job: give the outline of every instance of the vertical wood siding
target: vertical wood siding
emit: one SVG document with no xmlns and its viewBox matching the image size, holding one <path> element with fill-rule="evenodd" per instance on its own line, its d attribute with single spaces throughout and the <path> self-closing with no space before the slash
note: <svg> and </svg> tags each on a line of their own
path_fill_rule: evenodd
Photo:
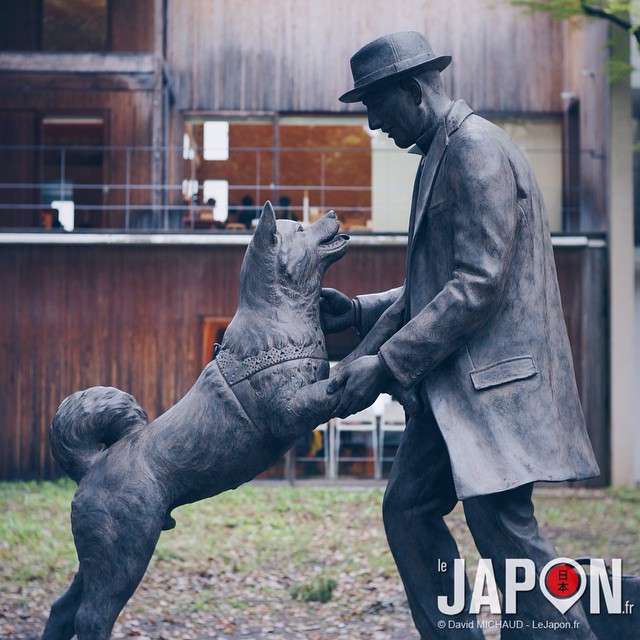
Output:
<svg viewBox="0 0 640 640">
<path fill-rule="evenodd" d="M 566 57 L 567 75 L 566 86 L 570 92 L 575 93 L 580 105 L 580 166 L 581 182 L 579 228 L 583 232 L 608 230 L 608 194 L 606 185 L 609 127 L 609 96 L 611 91 L 608 79 L 605 73 L 607 66 L 609 27 L 606 22 L 599 20 L 583 22 L 581 30 L 566 24 L 567 36 L 567 53 Z"/>
<path fill-rule="evenodd" d="M 69 393 L 94 385 L 114 385 L 133 394 L 152 419 L 173 405 L 191 386 L 202 367 L 204 318 L 230 317 L 235 313 L 243 246 L 3 245 L 0 251 L 0 289 L 3 293 L 0 317 L 0 479 L 47 478 L 61 475 L 49 453 L 48 428 L 58 405 Z M 589 300 L 603 290 L 605 250 L 563 249 L 556 251 L 565 311 L 585 410 L 603 472 L 607 471 L 606 411 L 602 404 L 601 386 L 606 384 L 606 355 L 592 345 L 605 345 L 604 313 L 588 316 L 582 312 L 587 304 L 603 310 L 603 301 Z M 352 246 L 347 256 L 328 270 L 324 285 L 341 289 L 349 295 L 385 290 L 400 284 L 404 275 L 405 247 Z"/>
<path fill-rule="evenodd" d="M 59 402 L 71 392 L 94 385 L 112 385 L 133 393 L 152 419 L 173 405 L 192 385 L 202 366 L 202 319 L 207 316 L 230 317 L 235 313 L 243 246 L 180 247 L 164 246 L 3 245 L 0 251 L 0 289 L 4 295 L 0 310 L 0 453 L 0 479 L 51 477 L 60 474 L 49 454 L 48 428 Z M 330 268 L 326 282 L 347 289 L 374 291 L 394 287 L 405 263 L 402 253 L 381 261 L 390 252 L 369 248 L 355 248 L 348 263 Z"/>
<path fill-rule="evenodd" d="M 413 29 L 425 33 L 436 52 L 453 54 L 454 61 L 442 76 L 452 96 L 465 98 L 478 111 L 542 112 L 557 111 L 561 109 L 563 37 L 563 25 L 543 15 L 529 17 L 504 3 L 486 0 L 406 0 L 401 3 L 378 0 L 344 2 L 340 0 L 274 0 L 266 4 L 262 0 L 168 0 L 168 61 L 179 109 L 311 111 L 344 111 L 362 106 L 347 107 L 338 102 L 338 96 L 352 86 L 348 59 L 363 44 L 388 32 Z"/>
</svg>

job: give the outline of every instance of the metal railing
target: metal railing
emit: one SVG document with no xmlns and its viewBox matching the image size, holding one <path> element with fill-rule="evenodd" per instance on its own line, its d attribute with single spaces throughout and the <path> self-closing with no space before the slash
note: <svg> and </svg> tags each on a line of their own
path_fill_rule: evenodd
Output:
<svg viewBox="0 0 640 640">
<path fill-rule="evenodd" d="M 406 157 L 405 150 L 360 148 L 238 147 L 229 149 L 229 161 L 203 161 L 201 149 L 193 149 L 191 156 L 185 156 L 183 147 L 59 145 L 0 145 L 0 229 L 23 228 L 44 230 L 62 225 L 69 230 L 167 231 L 208 229 L 215 230 L 250 228 L 264 201 L 271 200 L 279 213 L 305 221 L 330 209 L 337 210 L 349 228 L 366 229 L 372 216 L 373 181 L 381 178 L 373 176 L 374 157 L 392 166 L 396 158 Z M 407 171 L 405 176 L 386 178 L 383 189 L 392 200 L 396 190 L 399 201 L 412 191 L 413 172 Z M 562 176 L 557 176 L 557 184 L 544 186 L 546 202 L 562 202 Z M 214 183 L 227 180 L 219 198 Z M 217 213 L 206 203 L 209 197 L 215 197 Z M 532 150 L 531 154 L 542 153 L 559 155 L 559 151 Z M 558 213 L 559 218 L 572 214 L 566 210 Z"/>
<path fill-rule="evenodd" d="M 0 227 L 47 228 L 46 216 L 57 210 L 57 218 L 65 218 L 65 207 L 73 211 L 73 228 L 140 230 L 200 229 L 207 218 L 208 187 L 219 181 L 227 181 L 224 198 L 216 198 L 218 208 L 224 209 L 218 218 L 249 219 L 267 199 L 302 221 L 317 210 L 348 209 L 350 214 L 364 218 L 370 217 L 371 184 L 340 184 L 336 178 L 336 155 L 353 159 L 354 154 L 371 154 L 371 149 L 346 149 L 245 147 L 230 149 L 232 161 L 203 161 L 197 149 L 194 158 L 183 158 L 183 148 L 129 147 L 74 145 L 0 145 Z M 312 167 L 303 172 L 304 180 L 295 180 L 301 166 Z M 169 173 L 176 175 L 175 181 L 162 180 Z M 225 228 L 222 224 L 211 228 Z M 288 204 L 281 200 L 286 195 Z"/>
</svg>

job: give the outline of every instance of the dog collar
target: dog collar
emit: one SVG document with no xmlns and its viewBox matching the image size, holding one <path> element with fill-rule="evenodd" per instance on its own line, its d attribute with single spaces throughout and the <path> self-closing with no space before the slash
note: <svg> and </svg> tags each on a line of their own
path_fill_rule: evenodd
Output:
<svg viewBox="0 0 640 640">
<path fill-rule="evenodd" d="M 301 359 L 312 358 L 327 361 L 326 351 L 316 345 L 311 345 L 304 347 L 293 345 L 288 345 L 282 349 L 272 348 L 241 360 L 237 359 L 226 351 L 221 349 L 216 344 L 215 355 L 215 360 L 218 364 L 220 370 L 228 384 L 232 386 L 248 378 L 258 372 L 281 363 Z"/>
</svg>

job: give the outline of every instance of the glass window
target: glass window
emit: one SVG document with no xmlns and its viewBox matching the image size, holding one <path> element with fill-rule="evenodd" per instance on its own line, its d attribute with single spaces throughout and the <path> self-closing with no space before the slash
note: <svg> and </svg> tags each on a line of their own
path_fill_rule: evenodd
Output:
<svg viewBox="0 0 640 640">
<path fill-rule="evenodd" d="M 206 215 L 211 217 L 213 221 L 225 223 L 228 217 L 228 197 L 229 185 L 226 180 L 205 180 L 203 183 L 203 204 L 206 210 Z"/>
<path fill-rule="evenodd" d="M 202 191 L 204 185 L 224 181 L 228 184 L 228 223 L 249 228 L 256 219 L 265 200 L 271 200 L 279 216 L 311 222 L 331 208 L 335 210 L 346 230 L 407 233 L 413 184 L 420 156 L 400 149 L 381 131 L 369 131 L 366 118 L 359 116 L 281 116 L 282 117 L 228 120 L 190 120 L 185 127 L 184 179 L 186 185 L 195 185 L 184 197 L 192 202 L 196 191 L 196 203 L 203 204 L 210 197 Z M 508 132 L 524 150 L 540 183 L 547 206 L 552 230 L 559 231 L 562 227 L 562 124 L 560 118 L 520 119 L 504 119 L 494 121 Z"/>
<path fill-rule="evenodd" d="M 75 222 L 71 221 L 71 225 L 77 227 L 89 227 L 102 226 L 104 147 L 104 120 L 100 117 L 64 116 L 44 117 L 42 124 L 42 139 L 43 143 L 42 164 L 42 182 L 41 203 L 46 206 L 51 206 L 52 201 L 64 202 L 64 211 L 68 212 L 70 208 L 69 202 L 73 202 Z"/>
<path fill-rule="evenodd" d="M 67 52 L 86 51 L 107 51 L 107 0 L 43 0 L 42 50 L 47 51 Z"/>
<path fill-rule="evenodd" d="M 205 186 L 225 181 L 228 185 L 228 224 L 251 226 L 265 200 L 271 200 L 279 217 L 312 221 L 330 209 L 335 209 L 345 227 L 371 229 L 371 143 L 363 118 L 335 118 L 285 117 L 278 120 L 271 118 L 237 120 L 201 121 L 195 119 L 186 123 L 185 130 L 184 174 L 182 178 L 188 184 L 202 185 L 197 194 L 198 202 L 206 202 Z M 192 199 L 193 194 L 189 193 L 184 197 Z"/>
<path fill-rule="evenodd" d="M 289 206 L 290 214 L 301 220 L 312 221 L 330 209 L 335 210 L 345 228 L 353 230 L 371 229 L 371 146 L 364 119 L 288 117 L 281 119 L 279 130 L 280 147 L 278 155 L 280 201 L 283 197 Z"/>
</svg>

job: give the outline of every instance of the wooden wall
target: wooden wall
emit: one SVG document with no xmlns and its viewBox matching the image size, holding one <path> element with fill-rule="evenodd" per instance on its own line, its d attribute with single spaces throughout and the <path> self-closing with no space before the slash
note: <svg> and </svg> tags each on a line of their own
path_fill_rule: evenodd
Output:
<svg viewBox="0 0 640 640">
<path fill-rule="evenodd" d="M 0 109 L 38 110 L 42 108 L 95 108 L 95 90 L 106 91 L 97 101 L 111 112 L 110 144 L 181 145 L 185 114 L 258 113 L 336 113 L 362 110 L 361 104 L 343 105 L 337 97 L 352 85 L 348 59 L 359 47 L 375 37 L 394 30 L 414 29 L 426 33 L 436 52 L 453 54 L 454 61 L 442 76 L 452 98 L 465 98 L 476 111 L 490 115 L 534 117 L 538 114 L 561 114 L 568 106 L 564 95 L 574 93 L 580 101 L 580 210 L 568 228 L 572 231 L 607 231 L 606 181 L 607 161 L 607 89 L 605 68 L 608 32 L 604 21 L 585 22 L 576 28 L 542 15 L 530 16 L 500 0 L 407 0 L 401 4 L 380 0 L 323 0 L 317 3 L 306 0 L 138 0 L 108 0 L 109 50 L 120 53 L 147 52 L 157 55 L 157 69 L 152 79 L 153 95 L 141 96 L 138 74 L 102 76 L 77 67 L 62 74 L 4 74 L 0 59 Z M 17 48 L 36 52 L 40 44 L 41 0 L 0 0 L 0 51 Z M 182 180 L 180 151 L 164 165 L 157 155 L 152 175 L 158 184 Z M 162 57 L 166 55 L 167 83 L 163 90 Z M 116 165 L 111 172 L 115 182 L 122 172 Z M 18 140 L 29 145 L 33 136 L 25 135 Z M 145 165 L 137 158 L 132 167 Z M 179 193 L 168 201 L 180 202 Z M 16 47 L 16 32 L 23 46 Z"/>
<path fill-rule="evenodd" d="M 588 431 L 601 471 L 601 477 L 582 483 L 587 486 L 600 486 L 609 484 L 611 473 L 610 446 L 609 369 L 609 303 L 607 294 L 608 288 L 608 250 L 605 244 L 597 242 L 595 247 L 556 247 L 555 252 L 559 283 L 561 292 L 565 319 L 573 352 L 575 373 Z"/>
<path fill-rule="evenodd" d="M 0 479 L 49 478 L 60 474 L 49 454 L 48 428 L 57 406 L 68 393 L 93 385 L 115 385 L 133 394 L 152 419 L 170 407 L 189 389 L 202 367 L 204 318 L 232 317 L 236 307 L 240 264 L 245 249 L 243 245 L 188 246 L 124 244 L 4 244 L 0 251 L 0 290 L 4 293 L 0 313 L 0 473 Z M 591 433 L 606 480 L 608 467 L 608 433 L 606 405 L 606 357 L 598 345 L 606 345 L 606 325 L 602 299 L 597 299 L 603 288 L 606 249 L 568 248 L 556 249 L 562 292 L 579 382 Z M 383 290 L 400 284 L 404 270 L 405 248 L 401 246 L 352 246 L 346 257 L 329 269 L 324 283 L 352 294 Z"/>
<path fill-rule="evenodd" d="M 305 112 L 310 113 L 363 112 L 362 104 L 343 105 L 337 97 L 353 85 L 348 60 L 362 44 L 391 31 L 412 29 L 425 33 L 436 52 L 453 54 L 453 63 L 442 73 L 445 87 L 452 98 L 464 98 L 474 110 L 485 115 L 523 117 L 564 113 L 570 105 L 566 96 L 574 94 L 580 102 L 578 147 L 567 151 L 579 156 L 580 175 L 573 176 L 579 191 L 579 210 L 568 220 L 566 231 L 605 232 L 607 228 L 606 172 L 607 168 L 607 83 L 606 70 L 608 31 L 605 21 L 559 22 L 542 13 L 531 16 L 501 0 L 407 0 L 399 4 L 382 0 L 322 0 L 274 0 L 266 4 L 260 0 L 167 0 L 167 62 L 175 101 L 171 129 L 175 142 L 181 139 L 184 113 L 215 113 Z"/>
<path fill-rule="evenodd" d="M 563 27 L 542 14 L 531 18 L 504 3 L 490 0 L 406 0 L 401 3 L 378 0 L 342 1 L 274 0 L 266 4 L 261 0 L 169 0 L 167 17 L 168 37 L 168 61 L 178 108 L 187 110 L 308 111 L 335 112 L 362 108 L 357 105 L 348 107 L 337 101 L 338 96 L 352 86 L 348 59 L 361 46 L 380 35 L 397 30 L 415 30 L 425 32 L 436 52 L 453 54 L 454 61 L 442 76 L 452 96 L 465 98 L 476 110 L 506 112 L 539 112 L 560 111 L 562 83 Z"/>
<path fill-rule="evenodd" d="M 608 24 L 601 20 L 582 21 L 580 30 L 566 23 L 566 53 L 564 57 L 566 69 L 565 91 L 574 95 L 579 107 L 580 163 L 580 185 L 579 216 L 575 227 L 585 232 L 608 230 L 608 186 L 607 173 L 609 149 L 608 139 L 610 127 L 609 118 L 610 106 L 609 102 L 610 86 L 606 73 L 610 34 Z"/>
<path fill-rule="evenodd" d="M 0 342 L 1 346 L 0 391 L 0 479 L 53 477 L 59 473 L 48 453 L 48 427 L 59 403 L 72 391 L 95 385 L 113 385 L 133 393 L 152 419 L 170 407 L 189 389 L 202 367 L 202 322 L 204 317 L 232 317 L 235 312 L 240 266 L 245 246 L 34 245 L 1 246 L 0 255 L 0 288 L 3 292 L 3 303 L 0 307 Z M 330 268 L 325 281 L 355 295 L 359 289 L 373 291 L 393 287 L 404 267 L 404 251 L 371 247 L 351 250 L 349 260 Z"/>
</svg>

